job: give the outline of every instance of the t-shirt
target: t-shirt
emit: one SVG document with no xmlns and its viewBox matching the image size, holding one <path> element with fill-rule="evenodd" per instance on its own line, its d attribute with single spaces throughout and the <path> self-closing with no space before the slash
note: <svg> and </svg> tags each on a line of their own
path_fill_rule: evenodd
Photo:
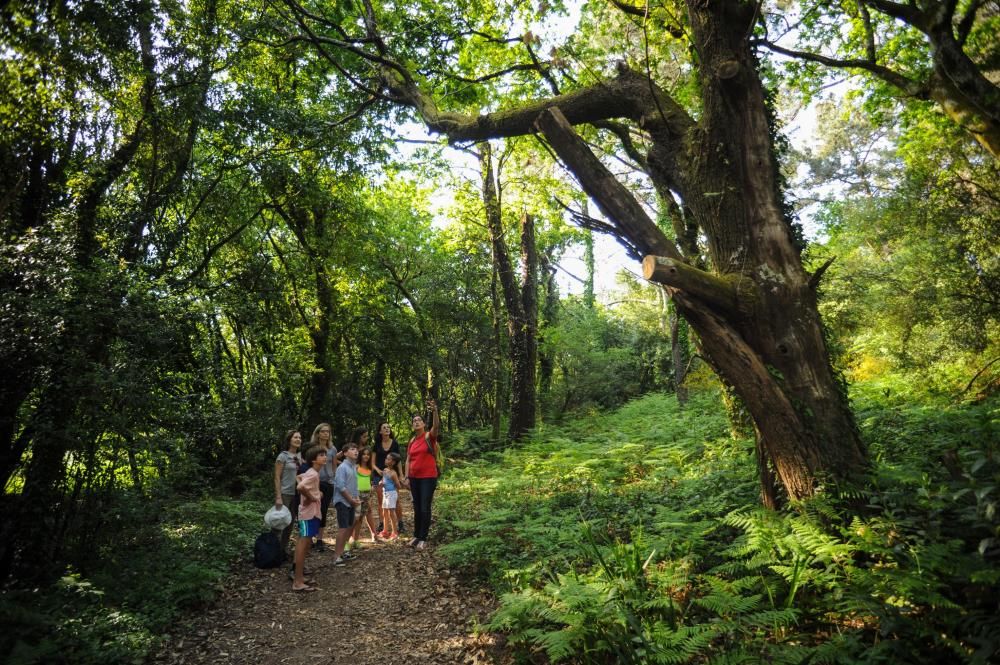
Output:
<svg viewBox="0 0 1000 665">
<path fill-rule="evenodd" d="M 424 434 L 411 440 L 408 449 L 409 464 L 406 475 L 411 478 L 438 478 L 438 471 L 432 447 L 437 445 L 437 439 L 429 431 Z"/>
<path fill-rule="evenodd" d="M 319 486 L 320 481 L 318 472 L 315 469 L 311 468 L 298 477 L 300 500 L 298 515 L 298 520 L 307 520 L 321 517 L 321 494 Z"/>
<path fill-rule="evenodd" d="M 275 462 L 283 464 L 281 476 L 281 493 L 284 495 L 292 495 L 296 493 L 296 484 L 297 468 L 302 458 L 296 453 L 286 450 L 279 453 Z"/>
<path fill-rule="evenodd" d="M 357 467 L 357 471 L 358 491 L 361 493 L 366 493 L 371 491 L 372 485 L 372 478 L 373 470 L 360 467 Z"/>
<path fill-rule="evenodd" d="M 335 471 L 337 466 L 336 458 L 338 451 L 336 447 L 332 445 L 327 452 L 327 462 L 320 470 L 319 475 L 321 483 L 333 484 L 334 482 Z"/>
<path fill-rule="evenodd" d="M 359 499 L 358 483 L 356 465 L 351 459 L 345 459 L 338 467 L 335 475 L 333 504 L 352 505 L 343 495 L 343 490 L 347 489 L 347 493 L 355 499 Z"/>
</svg>

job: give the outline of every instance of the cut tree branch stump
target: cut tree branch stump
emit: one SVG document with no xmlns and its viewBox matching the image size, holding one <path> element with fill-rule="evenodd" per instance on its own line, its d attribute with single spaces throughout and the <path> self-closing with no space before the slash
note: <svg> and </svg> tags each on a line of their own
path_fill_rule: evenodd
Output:
<svg viewBox="0 0 1000 665">
<path fill-rule="evenodd" d="M 731 280 L 696 268 L 682 261 L 667 257 L 648 255 L 642 261 L 643 275 L 645 279 L 672 287 L 725 313 L 737 313 L 748 309 L 748 303 L 753 301 L 752 289 L 746 287 L 738 288 Z M 749 286 L 750 280 L 744 280 Z"/>
</svg>

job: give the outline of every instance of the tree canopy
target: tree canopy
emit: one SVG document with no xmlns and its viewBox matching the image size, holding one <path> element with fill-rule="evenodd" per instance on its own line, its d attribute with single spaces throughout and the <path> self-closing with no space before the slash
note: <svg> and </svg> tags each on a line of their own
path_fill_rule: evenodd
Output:
<svg viewBox="0 0 1000 665">
<path fill-rule="evenodd" d="M 845 392 L 845 378 L 899 370 L 927 377 L 940 392 L 988 396 L 996 388 L 997 290 L 997 7 L 994 2 L 680 2 L 328 2 L 324 0 L 261 2 L 132 0 L 114 5 L 86 0 L 68 4 L 10 2 L 0 14 L 0 233 L 0 364 L 0 451 L 7 502 L 27 509 L 2 529 L 1 570 L 51 576 L 67 561 L 87 562 L 103 523 L 94 507 L 123 492 L 166 487 L 189 493 L 220 477 L 237 494 L 268 464 L 282 431 L 331 422 L 337 435 L 384 417 L 399 425 L 431 395 L 440 400 L 446 431 L 486 428 L 499 447 L 501 420 L 519 437 L 541 423 L 659 389 L 683 390 L 712 373 L 730 396 L 734 429 L 753 432 L 761 494 L 768 506 L 804 499 L 832 484 L 864 483 L 871 459 Z M 651 285 L 625 278 L 613 307 L 588 289 L 581 297 L 559 291 L 562 258 L 581 249 L 591 233 L 610 233 L 642 267 Z M 791 150 L 780 122 L 797 103 L 818 107 L 816 139 L 809 150 Z M 850 73 L 833 97 L 823 86 Z"/>
</svg>

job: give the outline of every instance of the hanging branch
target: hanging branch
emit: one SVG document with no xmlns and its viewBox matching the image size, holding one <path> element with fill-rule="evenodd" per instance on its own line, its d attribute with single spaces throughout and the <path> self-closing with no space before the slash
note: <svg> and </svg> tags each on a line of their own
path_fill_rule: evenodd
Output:
<svg viewBox="0 0 1000 665">
<path fill-rule="evenodd" d="M 829 67 L 845 69 L 861 69 L 869 72 L 898 88 L 909 96 L 921 100 L 926 100 L 930 98 L 930 87 L 924 83 L 909 78 L 898 72 L 868 59 L 839 59 L 815 53 L 786 48 L 767 40 L 756 40 L 756 44 L 762 45 L 772 51 L 794 58 L 822 64 Z"/>
<path fill-rule="evenodd" d="M 959 394 L 956 399 L 956 401 L 969 391 L 982 374 L 993 365 L 1000 361 L 1000 357 L 997 357 L 988 363 L 975 374 L 963 390 Z"/>
</svg>

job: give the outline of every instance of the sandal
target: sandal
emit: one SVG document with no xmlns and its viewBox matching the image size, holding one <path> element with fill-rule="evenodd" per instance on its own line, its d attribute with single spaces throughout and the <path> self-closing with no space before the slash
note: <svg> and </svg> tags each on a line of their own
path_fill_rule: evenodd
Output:
<svg viewBox="0 0 1000 665">
<path fill-rule="evenodd" d="M 292 589 L 292 593 L 309 593 L 319 591 L 321 588 L 307 584 L 305 586 L 297 588 L 293 586 Z"/>
<path fill-rule="evenodd" d="M 416 549 L 421 551 L 426 549 L 427 545 L 426 541 L 420 540 L 415 546 Z"/>
</svg>

